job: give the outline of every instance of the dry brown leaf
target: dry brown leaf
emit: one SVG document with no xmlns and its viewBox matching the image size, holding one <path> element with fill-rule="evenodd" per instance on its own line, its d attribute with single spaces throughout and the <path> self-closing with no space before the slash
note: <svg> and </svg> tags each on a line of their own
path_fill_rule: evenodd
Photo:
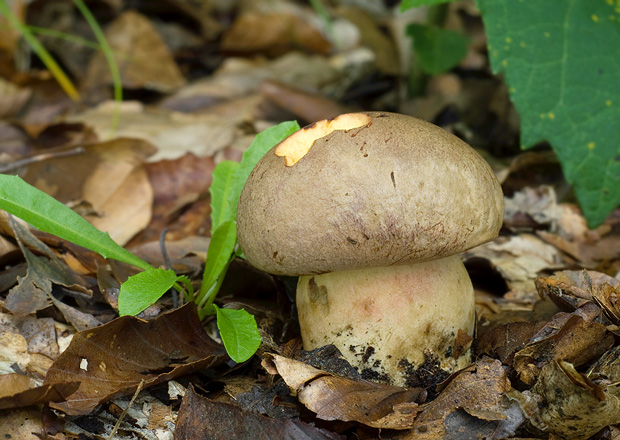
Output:
<svg viewBox="0 0 620 440">
<path fill-rule="evenodd" d="M 422 411 L 415 420 L 415 424 L 412 429 L 394 437 L 403 440 L 432 440 L 446 438 L 459 433 L 465 438 L 488 438 L 499 439 L 511 437 L 523 421 L 523 416 L 516 405 L 506 402 L 505 394 L 513 390 L 502 365 L 498 360 L 483 358 L 455 375 L 436 399 L 422 406 Z"/>
<path fill-rule="evenodd" d="M 175 438 L 181 440 L 205 439 L 218 440 L 266 440 L 277 439 L 316 440 L 334 440 L 343 438 L 336 434 L 303 422 L 289 419 L 274 419 L 244 410 L 235 405 L 219 402 L 215 402 L 207 398 L 199 396 L 194 390 L 192 385 L 185 395 L 179 413 L 176 425 Z"/>
<path fill-rule="evenodd" d="M 55 335 L 49 334 L 53 331 L 49 329 L 51 319 L 43 320 L 40 324 L 35 317 L 17 317 L 0 312 L 0 374 L 8 374 L 18 372 L 40 379 L 44 377 L 59 351 Z M 40 346 L 45 342 L 49 343 L 49 348 Z"/>
<path fill-rule="evenodd" d="M 353 111 L 336 101 L 328 98 L 318 93 L 313 93 L 291 86 L 286 85 L 274 80 L 267 80 L 260 85 L 260 93 L 280 107 L 287 110 L 304 121 L 310 123 L 324 119 L 331 119 L 341 114 Z"/>
<path fill-rule="evenodd" d="M 40 409 L 36 407 L 30 407 L 12 410 L 0 410 L 0 420 L 2 420 L 1 433 L 5 439 L 34 440 L 42 439 L 37 434 L 43 431 L 43 427 L 42 418 Z"/>
<path fill-rule="evenodd" d="M 133 393 L 143 380 L 145 387 L 164 382 L 180 375 L 217 365 L 226 359 L 222 348 L 206 335 L 198 318 L 194 302 L 162 315 L 152 321 L 146 321 L 130 316 L 123 316 L 97 328 L 77 333 L 67 348 L 49 369 L 44 384 L 49 385 L 80 382 L 79 389 L 64 402 L 52 404 L 54 408 L 73 415 L 89 413 L 100 403 L 120 395 Z"/>
<path fill-rule="evenodd" d="M 148 19 L 137 12 L 129 10 L 125 12 L 109 25 L 105 31 L 105 36 L 115 55 L 115 59 L 119 69 L 123 86 L 127 88 L 143 88 L 166 93 L 172 92 L 183 85 L 185 81 L 172 55 L 164 42 Z M 93 89 L 103 87 L 108 88 L 112 81 L 109 64 L 102 52 L 97 51 L 91 60 L 84 81 L 84 88 L 92 93 Z"/>
<path fill-rule="evenodd" d="M 51 294 L 53 284 L 65 287 L 89 298 L 92 293 L 87 287 L 87 283 L 70 269 L 52 253 L 50 249 L 31 234 L 27 226 L 10 217 L 9 223 L 13 229 L 19 246 L 28 264 L 28 270 L 26 276 L 18 279 L 18 285 L 8 293 L 4 306 L 19 317 L 47 307 L 51 301 L 57 301 Z M 37 256 L 26 247 L 24 242 L 44 256 Z M 99 325 L 98 321 L 93 318 L 92 325 Z"/>
<path fill-rule="evenodd" d="M 531 392 L 539 395 L 542 399 L 536 407 L 538 410 L 534 412 L 530 409 L 525 411 L 532 424 L 543 431 L 558 435 L 567 440 L 580 439 L 586 439 L 606 426 L 620 423 L 620 402 L 618 385 L 600 386 L 594 383 L 583 374 L 578 372 L 571 363 L 563 361 L 554 361 L 543 368 L 539 377 Z"/>
<path fill-rule="evenodd" d="M 618 219 L 620 215 L 620 210 L 615 211 L 609 215 L 603 224 L 594 230 L 589 229 L 581 211 L 576 205 L 562 204 L 557 206 L 561 211 L 557 223 L 557 227 L 551 231 L 539 231 L 538 235 L 543 239 L 587 266 L 592 266 L 604 260 L 618 259 L 620 246 L 620 223 Z"/>
<path fill-rule="evenodd" d="M 597 358 L 613 346 L 614 342 L 614 337 L 604 325 L 584 319 L 580 314 L 581 309 L 571 314 L 560 312 L 532 338 L 528 345 L 515 354 L 513 365 L 523 383 L 531 385 L 535 383 L 542 369 L 552 361 L 566 360 L 578 367 L 586 364 Z"/>
<path fill-rule="evenodd" d="M 0 77 L 0 119 L 10 118 L 18 113 L 30 97 L 32 91 L 26 88 L 21 88 L 11 83 Z"/>
<path fill-rule="evenodd" d="M 326 420 L 357 421 L 372 427 L 390 429 L 407 429 L 411 427 L 420 408 L 416 401 L 425 395 L 424 390 L 397 387 L 365 381 L 357 381 L 331 374 L 298 361 L 274 354 L 266 354 L 262 365 L 272 374 L 279 374 L 298 398 L 307 408 L 316 413 L 318 418 Z"/>
<path fill-rule="evenodd" d="M 599 272 L 593 271 L 582 270 L 580 271 L 564 271 L 556 272 L 550 276 L 541 276 L 536 281 L 537 289 L 542 297 L 548 297 L 561 309 L 567 311 L 572 311 L 594 300 L 594 295 L 599 296 L 599 301 L 604 301 L 605 292 L 608 285 L 612 290 L 616 289 L 620 286 L 620 282 L 618 279 Z"/>
<path fill-rule="evenodd" d="M 53 402 L 63 401 L 77 389 L 79 385 L 77 382 L 61 384 L 38 386 L 37 382 L 24 375 L 14 373 L 10 374 L 0 375 L 0 410 L 10 408 L 17 408 Z"/>
<path fill-rule="evenodd" d="M 318 28 L 320 21 L 317 16 L 313 14 L 307 9 L 297 8 L 293 11 L 271 12 L 248 11 L 237 18 L 231 27 L 225 32 L 222 42 L 222 49 L 226 51 L 248 54 L 258 52 L 275 56 L 280 55 L 296 48 L 301 48 L 311 52 L 326 54 L 331 50 L 331 44 Z"/>
</svg>

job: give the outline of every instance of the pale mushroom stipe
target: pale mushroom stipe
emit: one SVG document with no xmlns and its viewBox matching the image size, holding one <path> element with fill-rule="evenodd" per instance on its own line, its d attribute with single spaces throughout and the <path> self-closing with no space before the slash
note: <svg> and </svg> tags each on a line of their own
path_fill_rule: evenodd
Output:
<svg viewBox="0 0 620 440">
<path fill-rule="evenodd" d="M 300 276 L 297 288 L 297 304 L 304 349 L 309 350 L 333 343 L 348 361 L 367 377 L 401 385 L 414 385 L 418 367 L 432 365 L 448 373 L 470 364 L 469 344 L 475 328 L 475 309 L 473 288 L 467 271 L 457 254 L 495 238 L 501 227 L 503 215 L 503 197 L 500 185 L 489 165 L 468 144 L 437 126 L 409 116 L 380 112 L 346 114 L 305 127 L 284 140 L 261 159 L 247 180 L 238 205 L 238 241 L 248 261 L 257 268 L 273 274 Z"/>
</svg>

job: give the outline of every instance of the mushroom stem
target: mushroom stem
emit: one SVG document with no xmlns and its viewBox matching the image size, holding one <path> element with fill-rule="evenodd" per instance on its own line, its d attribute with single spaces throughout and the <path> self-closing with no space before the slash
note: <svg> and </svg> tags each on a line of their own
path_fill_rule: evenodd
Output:
<svg viewBox="0 0 620 440">
<path fill-rule="evenodd" d="M 467 342 L 471 341 L 475 326 L 475 308 L 473 288 L 468 274 L 460 258 L 456 255 L 436 260 L 406 265 L 343 271 L 300 277 L 297 289 L 297 304 L 304 348 L 309 350 L 333 343 L 354 367 L 358 368 L 363 377 L 385 381 L 401 386 L 416 384 L 416 370 L 422 365 L 429 366 L 429 362 L 447 373 L 462 368 L 470 363 L 470 352 Z"/>
</svg>

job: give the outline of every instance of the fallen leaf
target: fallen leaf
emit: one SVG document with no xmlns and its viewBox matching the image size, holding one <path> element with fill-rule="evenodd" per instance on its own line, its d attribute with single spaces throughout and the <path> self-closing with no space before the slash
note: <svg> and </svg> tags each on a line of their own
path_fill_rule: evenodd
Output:
<svg viewBox="0 0 620 440">
<path fill-rule="evenodd" d="M 320 429 L 304 422 L 288 419 L 273 419 L 249 411 L 245 411 L 235 405 L 219 402 L 215 402 L 207 398 L 199 396 L 194 390 L 193 386 L 190 386 L 185 395 L 179 413 L 176 425 L 175 438 L 179 440 L 207 439 L 216 440 L 268 440 L 280 438 L 285 439 L 307 440 L 342 439 L 343 437 L 331 432 Z"/>
<path fill-rule="evenodd" d="M 24 375 L 14 373 L 10 374 L 0 375 L 0 409 L 17 408 L 54 402 L 63 401 L 78 388 L 79 384 L 76 382 L 61 384 L 37 386 L 36 382 Z"/>
<path fill-rule="evenodd" d="M 533 414 L 525 411 L 531 423 L 541 430 L 558 435 L 567 440 L 588 438 L 606 426 L 620 423 L 620 402 L 618 385 L 599 386 L 583 374 L 578 372 L 571 363 L 562 360 L 549 363 L 542 370 L 538 379 L 531 392 L 539 395 L 542 399 L 537 407 L 538 411 Z"/>
<path fill-rule="evenodd" d="M 129 10 L 122 14 L 108 26 L 105 32 L 105 37 L 113 52 L 120 72 L 122 86 L 128 88 L 143 88 L 168 94 L 186 83 L 170 51 L 147 17 L 135 11 Z M 95 88 L 107 88 L 112 81 L 109 64 L 102 52 L 97 51 L 90 62 L 84 80 L 84 87 L 91 94 Z"/>
<path fill-rule="evenodd" d="M 315 413 L 319 419 L 327 420 L 356 421 L 375 428 L 396 429 L 407 429 L 412 426 L 420 408 L 416 400 L 424 398 L 425 392 L 421 389 L 409 389 L 360 380 L 358 381 L 330 374 L 301 362 L 278 355 L 267 353 L 262 365 L 272 374 L 279 374 L 302 404 Z"/>
<path fill-rule="evenodd" d="M 247 54 L 258 52 L 277 56 L 299 47 L 311 52 L 326 54 L 331 48 L 331 43 L 326 39 L 318 28 L 320 21 L 309 9 L 296 8 L 292 11 L 263 12 L 256 10 L 241 14 L 224 34 L 221 47 L 224 51 Z"/>
<path fill-rule="evenodd" d="M 577 311 L 573 314 L 559 313 L 544 327 L 538 332 L 526 346 L 515 354 L 513 366 L 522 381 L 529 385 L 533 385 L 544 367 L 553 361 L 565 360 L 578 367 L 586 364 L 597 358 L 613 346 L 614 342 L 614 335 L 602 324 L 586 320 Z"/>
<path fill-rule="evenodd" d="M 423 405 L 411 429 L 398 434 L 394 438 L 404 440 L 430 440 L 448 438 L 488 438 L 499 439 L 512 437 L 524 420 L 524 418 L 516 403 L 507 402 L 505 397 L 512 389 L 503 366 L 498 360 L 482 358 L 472 365 L 454 375 L 449 383 L 433 401 Z"/>
<path fill-rule="evenodd" d="M 79 389 L 64 402 L 52 404 L 53 407 L 71 415 L 88 414 L 99 404 L 120 395 L 133 393 L 142 380 L 145 388 L 194 371 L 215 366 L 225 360 L 223 348 L 206 335 L 198 318 L 194 302 L 182 307 L 162 315 L 152 321 L 146 321 L 130 316 L 123 316 L 99 327 L 77 333 L 67 348 L 49 369 L 44 384 L 51 385 L 80 381 Z"/>
</svg>

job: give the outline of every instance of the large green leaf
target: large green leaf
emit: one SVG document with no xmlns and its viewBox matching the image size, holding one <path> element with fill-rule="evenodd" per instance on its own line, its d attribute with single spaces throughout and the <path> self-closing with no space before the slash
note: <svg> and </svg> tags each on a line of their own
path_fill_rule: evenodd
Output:
<svg viewBox="0 0 620 440">
<path fill-rule="evenodd" d="M 484 20 L 493 71 L 504 73 L 512 99 L 521 117 L 523 147 L 529 147 L 543 140 L 549 141 L 561 162 L 566 179 L 573 185 L 580 204 L 591 228 L 599 225 L 612 210 L 620 204 L 620 7 L 618 0 L 550 0 L 544 1 L 476 0 Z"/>
<path fill-rule="evenodd" d="M 97 229 L 82 217 L 52 197 L 25 182 L 20 177 L 9 175 L 0 175 L 0 208 L 22 219 L 42 231 L 48 232 L 66 240 L 94 251 L 106 258 L 110 258 L 132 264 L 143 269 L 150 269 L 152 266 L 123 248 L 111 239 L 110 235 Z"/>
</svg>

